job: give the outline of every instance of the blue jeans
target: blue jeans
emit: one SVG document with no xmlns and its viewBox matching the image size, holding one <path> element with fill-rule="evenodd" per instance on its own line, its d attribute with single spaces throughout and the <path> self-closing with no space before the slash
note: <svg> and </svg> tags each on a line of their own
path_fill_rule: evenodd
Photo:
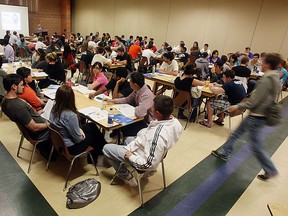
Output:
<svg viewBox="0 0 288 216">
<path fill-rule="evenodd" d="M 264 127 L 266 124 L 266 118 L 264 117 L 257 117 L 249 115 L 249 116 L 245 118 L 241 124 L 236 130 L 236 131 L 231 134 L 228 140 L 227 140 L 219 151 L 222 154 L 228 157 L 229 157 L 233 150 L 235 145 L 241 136 L 242 135 L 247 131 L 249 134 L 251 149 L 254 154 L 260 163 L 261 166 L 265 172 L 265 173 L 270 174 L 274 174 L 278 173 L 278 172 L 274 165 L 267 154 L 264 150 L 263 145 L 263 140 L 261 137 L 261 132 Z"/>
</svg>

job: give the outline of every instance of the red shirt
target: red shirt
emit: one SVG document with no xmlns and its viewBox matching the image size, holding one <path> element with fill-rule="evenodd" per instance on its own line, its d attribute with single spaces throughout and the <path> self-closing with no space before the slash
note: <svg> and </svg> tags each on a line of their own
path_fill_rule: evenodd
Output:
<svg viewBox="0 0 288 216">
<path fill-rule="evenodd" d="M 24 87 L 23 94 L 19 94 L 18 97 L 24 100 L 31 105 L 33 109 L 37 111 L 41 109 L 42 109 L 41 102 L 41 101 L 37 96 L 35 91 L 27 84 Z"/>
<path fill-rule="evenodd" d="M 131 56 L 133 61 L 138 55 L 138 53 L 142 53 L 142 50 L 140 46 L 133 44 L 135 45 L 130 46 L 128 54 L 129 53 Z"/>
</svg>

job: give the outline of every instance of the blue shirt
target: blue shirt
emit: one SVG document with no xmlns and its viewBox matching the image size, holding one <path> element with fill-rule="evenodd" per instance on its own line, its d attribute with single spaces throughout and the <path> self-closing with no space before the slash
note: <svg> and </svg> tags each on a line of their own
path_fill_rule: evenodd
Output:
<svg viewBox="0 0 288 216">
<path fill-rule="evenodd" d="M 288 73 L 286 69 L 284 68 L 281 70 L 280 70 L 279 74 L 283 73 L 284 74 L 280 80 L 281 80 L 281 81 L 283 85 L 286 81 L 288 77 Z"/>
</svg>

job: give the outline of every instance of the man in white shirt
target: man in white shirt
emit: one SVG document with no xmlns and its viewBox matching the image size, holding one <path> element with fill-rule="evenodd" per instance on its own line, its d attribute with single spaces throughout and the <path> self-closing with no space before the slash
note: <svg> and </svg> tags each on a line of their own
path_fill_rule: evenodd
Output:
<svg viewBox="0 0 288 216">
<path fill-rule="evenodd" d="M 143 50 L 142 53 L 142 57 L 146 57 L 148 62 L 148 65 L 150 65 L 150 59 L 151 57 L 156 58 L 156 54 L 151 50 L 153 46 L 153 44 L 151 43 L 149 43 L 147 49 Z"/>
<path fill-rule="evenodd" d="M 47 47 L 43 42 L 43 38 L 41 37 L 39 37 L 37 43 L 36 41 L 35 50 L 41 49 L 45 49 Z"/>
<path fill-rule="evenodd" d="M 15 45 L 18 39 L 18 36 L 16 31 L 13 31 L 13 33 L 10 37 L 9 42 L 13 47 L 14 43 Z"/>
<path fill-rule="evenodd" d="M 168 52 L 163 54 L 163 62 L 161 66 L 160 67 L 160 73 L 172 75 L 177 76 L 178 74 L 178 64 L 176 60 L 174 60 L 174 56 L 172 52 Z"/>
<path fill-rule="evenodd" d="M 179 45 L 174 47 L 172 50 L 172 52 L 176 52 L 174 53 L 179 54 L 181 51 L 181 47 L 185 47 L 185 45 L 184 41 L 180 41 Z"/>
<path fill-rule="evenodd" d="M 211 49 L 210 51 L 209 46 L 206 42 L 206 44 L 204 44 L 204 48 L 203 48 L 200 50 L 201 54 L 205 52 L 208 54 L 209 57 L 211 54 Z"/>
<path fill-rule="evenodd" d="M 92 46 L 94 51 L 95 51 L 98 46 L 98 45 L 95 41 L 96 38 L 93 34 L 91 41 L 88 42 L 88 46 Z"/>
<path fill-rule="evenodd" d="M 5 56 L 5 62 L 9 62 L 8 63 L 14 62 L 15 54 L 14 55 L 14 50 L 10 43 L 9 44 L 7 39 L 4 39 L 4 44 L 5 48 L 4 46 Z"/>
<path fill-rule="evenodd" d="M 96 50 L 96 54 L 94 56 L 92 60 L 91 65 L 94 65 L 95 62 L 99 62 L 103 65 L 102 66 L 106 65 L 110 67 L 112 66 L 111 60 L 104 57 L 104 55 L 105 51 L 103 47 L 98 47 Z"/>
</svg>

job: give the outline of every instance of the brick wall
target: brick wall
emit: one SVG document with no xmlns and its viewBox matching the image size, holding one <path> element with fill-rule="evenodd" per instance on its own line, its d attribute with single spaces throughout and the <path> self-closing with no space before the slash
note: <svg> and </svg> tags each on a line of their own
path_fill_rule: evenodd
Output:
<svg viewBox="0 0 288 216">
<path fill-rule="evenodd" d="M 30 35 L 36 31 L 38 24 L 41 24 L 42 28 L 48 30 L 48 34 L 51 35 L 55 32 L 62 34 L 66 28 L 67 35 L 68 37 L 71 30 L 71 4 L 70 0 L 25 0 L 27 1 L 21 0 L 0 0 L 0 4 L 6 4 L 20 6 L 28 6 L 29 10 L 28 16 L 29 18 L 29 33 Z"/>
</svg>

